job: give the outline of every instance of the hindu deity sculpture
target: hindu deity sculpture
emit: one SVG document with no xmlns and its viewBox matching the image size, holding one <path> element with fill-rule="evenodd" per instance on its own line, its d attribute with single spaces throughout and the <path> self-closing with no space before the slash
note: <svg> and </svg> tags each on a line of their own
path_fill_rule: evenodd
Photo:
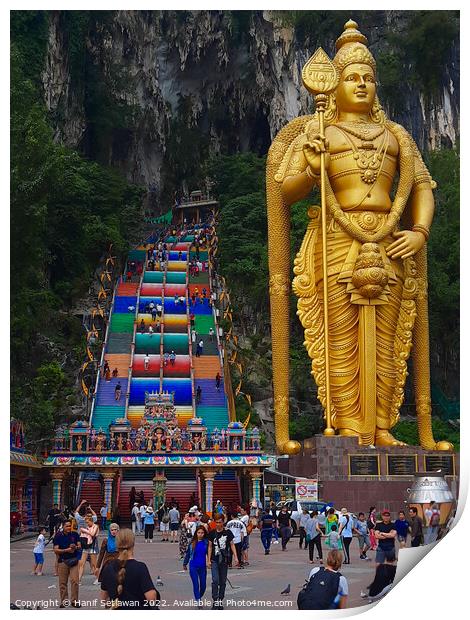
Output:
<svg viewBox="0 0 470 620">
<path fill-rule="evenodd" d="M 426 247 L 434 212 L 433 189 L 435 185 L 409 132 L 386 117 L 376 93 L 376 63 L 367 46 L 367 39 L 350 20 L 336 43 L 336 54 L 332 62 L 320 48 L 306 64 L 302 73 L 303 83 L 315 97 L 316 113 L 295 119 L 279 132 L 269 150 L 267 168 L 268 230 L 276 444 L 279 452 L 293 454 L 299 450 L 299 444 L 288 437 L 289 330 L 290 248 L 289 233 L 290 205 L 308 196 L 316 185 L 321 188 L 322 208 L 311 206 L 308 211 L 309 221 L 304 240 L 295 260 L 293 289 L 298 298 L 298 315 L 305 331 L 305 344 L 312 362 L 312 371 L 327 421 L 325 435 L 357 436 L 361 445 L 390 446 L 404 445 L 391 435 L 403 400 L 408 358 L 412 349 L 419 441 L 425 449 L 452 450 L 451 443 L 434 441 L 431 425 Z"/>
</svg>

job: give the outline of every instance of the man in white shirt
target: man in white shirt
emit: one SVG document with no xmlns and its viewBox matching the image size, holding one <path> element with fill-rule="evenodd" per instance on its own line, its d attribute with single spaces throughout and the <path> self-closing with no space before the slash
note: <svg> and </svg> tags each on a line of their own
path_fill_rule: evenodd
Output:
<svg viewBox="0 0 470 620">
<path fill-rule="evenodd" d="M 141 532 L 141 525 L 140 527 L 141 520 L 141 516 L 139 507 L 137 501 L 133 506 L 131 513 L 132 533 L 133 531 L 134 535 Z"/>
<path fill-rule="evenodd" d="M 238 568 L 243 568 L 242 555 L 242 550 L 243 540 L 247 533 L 246 526 L 241 520 L 241 515 L 240 513 L 231 520 L 226 524 L 226 529 L 232 532 L 233 536 L 234 536 L 233 541 L 236 549 L 237 557 L 239 563 Z M 229 566 L 231 566 L 232 558 L 230 560 Z"/>
</svg>

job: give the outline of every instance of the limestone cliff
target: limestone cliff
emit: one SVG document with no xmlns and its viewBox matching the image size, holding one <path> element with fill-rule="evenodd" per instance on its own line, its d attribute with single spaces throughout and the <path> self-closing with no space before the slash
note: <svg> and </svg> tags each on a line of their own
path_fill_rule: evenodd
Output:
<svg viewBox="0 0 470 620">
<path fill-rule="evenodd" d="M 131 181 L 147 186 L 156 198 L 163 200 L 162 207 L 171 202 L 173 192 L 183 182 L 190 185 L 202 179 L 201 164 L 210 153 L 228 153 L 250 150 L 264 155 L 277 131 L 289 120 L 312 109 L 312 101 L 301 84 L 300 73 L 303 65 L 320 43 L 333 56 L 335 40 L 349 14 L 338 12 L 312 12 L 305 16 L 263 11 L 149 11 L 73 12 L 51 12 L 46 64 L 43 74 L 44 97 L 55 127 L 57 139 L 79 148 L 92 158 L 121 169 Z M 420 23 L 413 11 L 356 11 L 353 15 L 369 38 L 370 46 L 384 74 L 378 90 L 384 106 L 396 120 L 411 130 L 422 149 L 455 145 L 459 134 L 459 58 L 458 35 L 444 30 L 440 37 L 447 37 L 443 65 L 437 73 L 438 84 L 426 94 L 415 75 L 417 63 L 405 62 L 399 53 L 400 40 L 406 41 L 410 31 L 418 42 L 414 54 L 420 58 L 419 44 L 434 46 L 434 41 L 420 41 Z M 72 13 L 79 15 L 79 25 L 74 22 Z"/>
</svg>

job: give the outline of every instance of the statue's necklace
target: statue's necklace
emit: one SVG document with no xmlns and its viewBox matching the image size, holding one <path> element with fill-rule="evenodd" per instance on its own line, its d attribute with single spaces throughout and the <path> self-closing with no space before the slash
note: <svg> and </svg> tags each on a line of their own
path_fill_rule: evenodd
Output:
<svg viewBox="0 0 470 620">
<path fill-rule="evenodd" d="M 357 167 L 361 170 L 361 178 L 364 183 L 369 184 L 375 184 L 381 171 L 385 154 L 388 146 L 387 134 L 385 134 L 381 145 L 377 148 L 374 147 L 373 140 L 385 133 L 385 127 L 373 128 L 367 133 L 367 137 L 359 132 L 354 133 L 342 125 L 344 124 L 338 124 L 337 126 L 351 145 L 353 152 L 353 156 L 356 162 Z M 362 140 L 359 148 L 354 144 L 353 140 L 349 137 L 348 132 Z"/>
<path fill-rule="evenodd" d="M 348 133 L 360 139 L 364 142 L 371 142 L 377 138 L 385 132 L 385 128 L 383 125 L 379 125 L 362 122 L 338 122 L 336 126 Z"/>
</svg>

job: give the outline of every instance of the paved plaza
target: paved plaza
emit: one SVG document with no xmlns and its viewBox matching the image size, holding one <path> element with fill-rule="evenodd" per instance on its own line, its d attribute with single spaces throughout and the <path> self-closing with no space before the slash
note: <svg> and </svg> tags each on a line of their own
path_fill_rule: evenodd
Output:
<svg viewBox="0 0 470 620">
<path fill-rule="evenodd" d="M 271 546 L 271 555 L 265 557 L 258 530 L 250 535 L 250 565 L 239 571 L 236 567 L 228 572 L 231 585 L 227 583 L 226 596 L 224 604 L 225 609 L 297 609 L 296 603 L 297 595 L 312 567 L 308 560 L 308 552 L 298 548 L 298 538 L 291 539 L 286 552 L 282 552 L 280 544 Z M 146 562 L 155 584 L 159 576 L 164 586 L 157 586 L 162 598 L 162 609 L 186 609 L 192 604 L 192 585 L 188 572 L 183 571 L 177 544 L 159 541 L 147 545 L 139 535 L 135 549 L 135 559 Z M 44 576 L 40 577 L 30 575 L 32 567 L 34 539 L 12 542 L 10 559 L 11 571 L 11 601 L 19 606 L 28 602 L 31 606 L 40 602 L 45 607 L 57 609 L 59 605 L 58 596 L 58 579 L 53 576 L 54 554 L 50 545 L 46 547 Z M 359 560 L 356 538 L 351 545 L 351 565 L 342 567 L 341 571 L 348 580 L 349 588 L 348 608 L 364 605 L 364 600 L 360 598 L 360 591 L 372 581 L 375 568 L 375 563 Z M 79 592 L 82 608 L 100 608 L 99 586 L 93 585 L 94 578 L 87 567 Z M 207 606 L 211 605 L 210 588 L 210 571 L 208 571 L 208 587 L 204 598 Z M 279 593 L 290 583 L 292 593 L 285 597 Z M 324 557 L 328 551 L 324 545 Z"/>
</svg>

